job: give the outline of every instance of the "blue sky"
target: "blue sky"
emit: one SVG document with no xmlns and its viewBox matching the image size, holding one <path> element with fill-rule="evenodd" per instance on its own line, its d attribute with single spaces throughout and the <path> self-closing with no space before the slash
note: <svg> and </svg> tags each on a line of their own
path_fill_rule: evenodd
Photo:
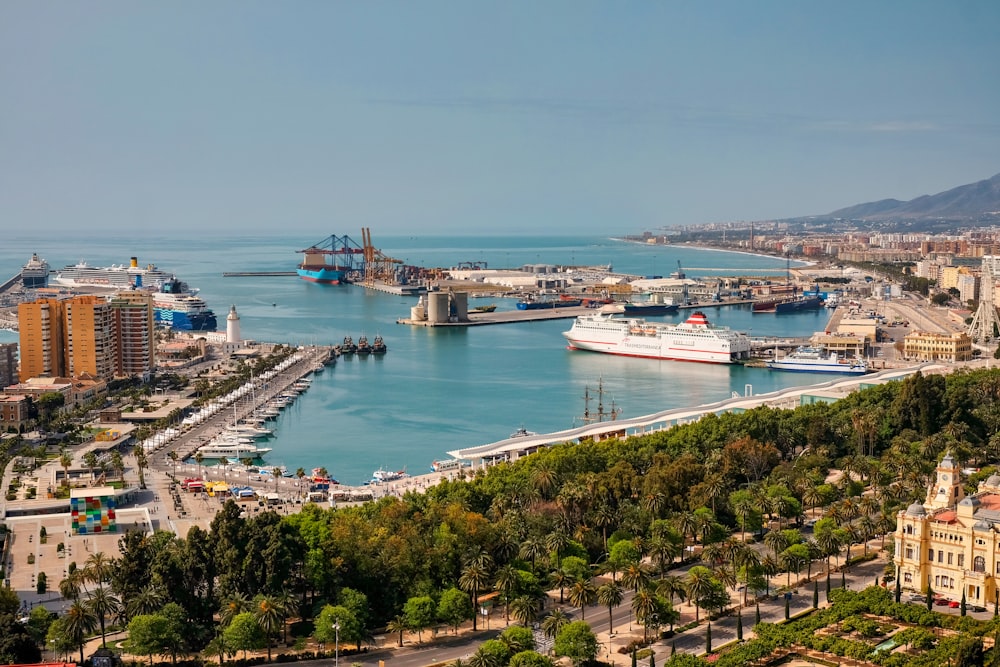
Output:
<svg viewBox="0 0 1000 667">
<path fill-rule="evenodd" d="M 0 2 L 0 211 L 4 229 L 249 233 L 356 234 L 365 225 L 375 234 L 616 233 L 725 220 L 758 220 L 828 212 L 839 207 L 886 197 L 906 199 L 989 177 L 1000 171 L 1000 2 L 977 2 L 557 2 L 378 1 L 212 2 L 174 0 L 170 2 Z"/>
</svg>

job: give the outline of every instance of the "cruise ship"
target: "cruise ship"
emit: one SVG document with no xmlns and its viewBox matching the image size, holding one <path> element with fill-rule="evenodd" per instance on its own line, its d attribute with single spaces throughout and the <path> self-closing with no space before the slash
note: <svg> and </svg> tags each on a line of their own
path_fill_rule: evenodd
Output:
<svg viewBox="0 0 1000 667">
<path fill-rule="evenodd" d="M 712 326 L 704 312 L 697 311 L 681 324 L 657 323 L 635 318 L 618 318 L 606 315 L 584 315 L 577 317 L 571 329 L 563 334 L 568 340 L 570 349 L 583 350 L 626 356 L 671 360 L 729 364 L 749 359 L 751 349 L 750 339 L 745 333 L 734 331 L 728 327 Z"/>
<path fill-rule="evenodd" d="M 782 358 L 767 362 L 767 367 L 773 370 L 800 372 L 860 375 L 868 372 L 868 366 L 866 361 L 862 359 L 840 358 L 835 351 L 828 352 L 824 347 L 801 347 Z"/>
<path fill-rule="evenodd" d="M 132 257 L 129 265 L 113 265 L 109 267 L 95 267 L 84 262 L 64 267 L 50 280 L 54 284 L 71 288 L 103 288 L 111 290 L 145 289 L 151 292 L 153 297 L 154 317 L 157 323 L 179 330 L 212 331 L 217 330 L 217 319 L 214 313 L 197 294 L 197 290 L 189 289 L 186 283 L 178 280 L 174 275 L 161 270 L 151 264 L 140 268 L 136 257 Z"/>
<path fill-rule="evenodd" d="M 33 253 L 30 260 L 23 267 L 21 273 L 22 284 L 24 288 L 30 289 L 47 287 L 49 278 L 50 270 L 48 263 L 44 259 L 40 259 L 36 253 Z"/>
</svg>

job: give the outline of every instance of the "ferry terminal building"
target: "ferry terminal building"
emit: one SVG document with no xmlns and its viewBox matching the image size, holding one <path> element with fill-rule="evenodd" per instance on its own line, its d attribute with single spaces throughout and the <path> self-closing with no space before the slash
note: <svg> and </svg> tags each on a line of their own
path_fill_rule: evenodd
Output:
<svg viewBox="0 0 1000 667">
<path fill-rule="evenodd" d="M 897 515 L 897 528 L 895 534 L 895 558 L 902 589 L 923 594 L 930 587 L 934 596 L 960 602 L 963 595 L 969 605 L 985 607 L 998 601 L 1000 570 L 1000 475 L 994 475 L 980 484 L 976 494 L 965 497 L 962 483 L 963 475 L 949 452 L 936 468 L 934 484 L 930 486 L 924 503 L 914 503 Z"/>
</svg>

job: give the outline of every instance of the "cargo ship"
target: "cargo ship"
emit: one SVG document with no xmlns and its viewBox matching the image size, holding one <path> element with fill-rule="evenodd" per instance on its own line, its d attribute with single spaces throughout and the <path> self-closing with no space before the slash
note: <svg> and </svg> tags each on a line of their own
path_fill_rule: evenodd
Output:
<svg viewBox="0 0 1000 667">
<path fill-rule="evenodd" d="M 547 309 L 582 306 L 583 302 L 583 298 L 536 299 L 529 296 L 524 299 L 517 302 L 516 307 L 519 310 L 530 310 Z"/>
<path fill-rule="evenodd" d="M 332 235 L 305 249 L 297 252 L 303 253 L 303 259 L 297 269 L 298 276 L 306 281 L 323 284 L 341 284 L 349 282 L 360 267 L 355 265 L 355 256 L 363 255 L 364 249 L 347 236 Z"/>
<path fill-rule="evenodd" d="M 704 312 L 697 311 L 681 324 L 656 323 L 637 318 L 619 318 L 609 315 L 584 315 L 577 317 L 571 329 L 563 334 L 568 340 L 570 349 L 590 351 L 616 355 L 671 360 L 729 364 L 749 359 L 752 344 L 746 333 L 734 331 L 728 327 L 712 326 Z"/>
<path fill-rule="evenodd" d="M 803 296 L 785 299 L 757 301 L 753 303 L 752 310 L 753 313 L 773 313 L 780 314 L 820 308 L 823 304 L 822 299 L 818 296 Z"/>
<path fill-rule="evenodd" d="M 868 372 L 868 366 L 866 361 L 862 359 L 841 358 L 833 351 L 828 351 L 822 347 L 801 347 L 782 358 L 767 362 L 767 367 L 774 370 L 798 372 L 860 375 Z"/>
<path fill-rule="evenodd" d="M 642 317 L 647 316 L 659 316 L 676 313 L 679 308 L 679 304 L 650 300 L 645 301 L 633 302 L 626 302 L 623 307 L 626 315 Z"/>
<path fill-rule="evenodd" d="M 49 282 L 72 289 L 143 290 L 150 292 L 152 296 L 155 322 L 178 330 L 213 331 L 217 329 L 217 318 L 203 299 L 197 296 L 199 290 L 189 288 L 187 284 L 177 279 L 175 275 L 161 270 L 151 263 L 141 268 L 136 257 L 131 257 L 129 265 L 114 265 L 107 267 L 96 267 L 83 262 L 67 266 L 57 272 Z"/>
</svg>

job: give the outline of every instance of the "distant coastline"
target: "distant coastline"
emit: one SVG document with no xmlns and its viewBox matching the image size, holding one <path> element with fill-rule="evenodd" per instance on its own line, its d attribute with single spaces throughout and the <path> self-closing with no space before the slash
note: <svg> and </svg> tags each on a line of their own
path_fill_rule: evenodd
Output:
<svg viewBox="0 0 1000 667">
<path fill-rule="evenodd" d="M 681 245 L 675 244 L 649 244 L 641 241 L 637 241 L 624 238 L 612 237 L 608 237 L 613 241 L 642 246 L 650 246 L 658 248 L 693 248 L 701 250 L 724 253 L 743 255 L 768 259 L 778 260 L 785 259 L 778 255 L 753 252 L 741 250 L 722 248 L 694 243 L 685 243 Z M 801 267 L 812 266 L 816 264 L 814 262 L 798 259 L 789 260 L 797 264 Z"/>
</svg>

